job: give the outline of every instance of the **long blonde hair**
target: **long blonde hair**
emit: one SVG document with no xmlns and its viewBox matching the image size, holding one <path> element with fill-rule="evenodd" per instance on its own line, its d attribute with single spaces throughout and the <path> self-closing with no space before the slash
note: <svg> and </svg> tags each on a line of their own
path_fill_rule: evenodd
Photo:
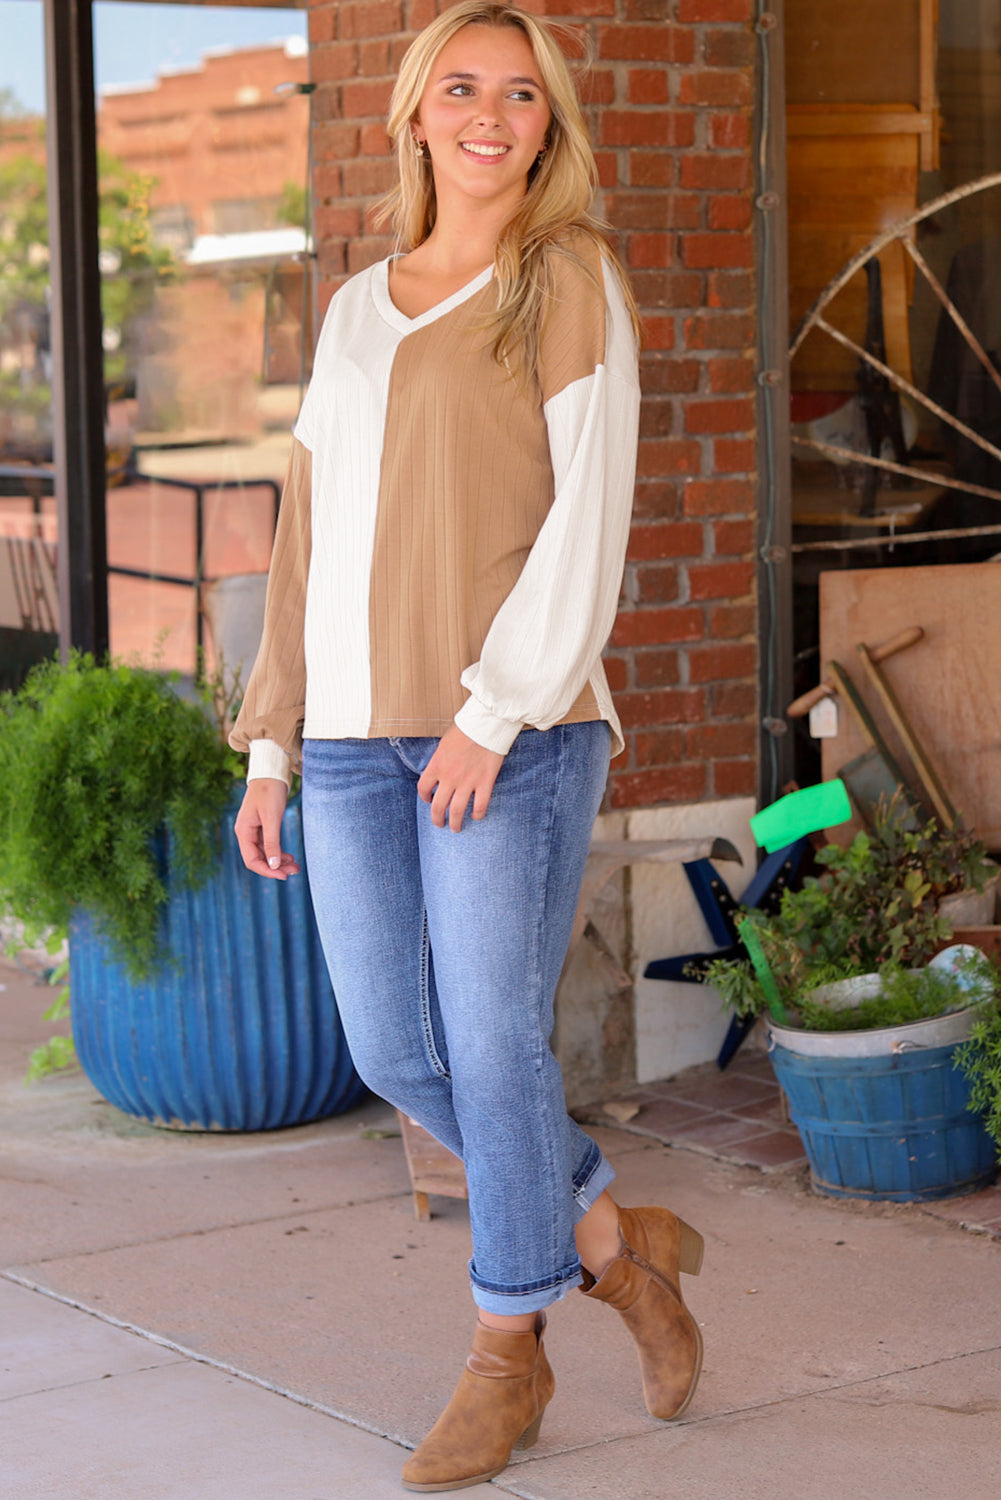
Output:
<svg viewBox="0 0 1001 1500">
<path fill-rule="evenodd" d="M 411 130 L 433 67 L 444 46 L 466 25 L 519 28 L 528 40 L 541 75 L 551 115 L 547 151 L 529 172 L 527 192 L 518 210 L 504 228 L 496 247 L 494 266 L 499 301 L 492 322 L 494 356 L 503 364 L 531 370 L 537 357 L 540 326 L 550 288 L 549 251 L 554 248 L 578 262 L 590 274 L 589 268 L 562 243 L 575 230 L 595 241 L 616 270 L 638 336 L 639 323 L 634 296 L 592 206 L 598 183 L 596 164 L 570 69 L 558 44 L 555 26 L 511 5 L 490 0 L 462 0 L 439 15 L 418 36 L 405 54 L 392 96 L 387 129 L 397 151 L 399 179 L 396 187 L 376 206 L 376 223 L 392 222 L 400 250 L 411 250 L 427 239 L 435 222 L 437 207 L 430 158 L 414 153 Z"/>
</svg>

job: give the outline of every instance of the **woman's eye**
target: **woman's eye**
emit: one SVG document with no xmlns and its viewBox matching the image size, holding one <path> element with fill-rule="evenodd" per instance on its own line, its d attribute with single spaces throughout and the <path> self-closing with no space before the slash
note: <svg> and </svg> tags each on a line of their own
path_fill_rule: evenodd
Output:
<svg viewBox="0 0 1001 1500">
<path fill-rule="evenodd" d="M 534 102 L 535 98 L 535 94 L 528 90 L 518 90 L 513 93 L 511 97 L 521 102 Z"/>
<path fill-rule="evenodd" d="M 472 93 L 472 89 L 469 85 L 460 83 L 453 86 L 447 91 L 451 95 L 467 95 Z"/>
</svg>

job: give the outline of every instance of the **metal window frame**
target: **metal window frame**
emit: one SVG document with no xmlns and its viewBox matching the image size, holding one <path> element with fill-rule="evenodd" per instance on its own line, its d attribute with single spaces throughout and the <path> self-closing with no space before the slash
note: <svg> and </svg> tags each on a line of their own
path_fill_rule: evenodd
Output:
<svg viewBox="0 0 1001 1500">
<path fill-rule="evenodd" d="M 109 641 L 106 516 L 106 472 L 101 294 L 98 258 L 98 195 L 92 11 L 92 0 L 43 0 L 46 56 L 49 243 L 52 310 L 52 387 L 55 487 L 59 541 L 57 567 L 60 608 L 60 645 L 64 656 L 72 647 L 105 656 Z"/>
<path fill-rule="evenodd" d="M 54 478 L 59 538 L 57 569 L 60 615 L 60 648 L 64 658 L 73 648 L 104 657 L 109 650 L 109 625 L 106 487 L 105 403 L 98 223 L 99 198 L 92 0 L 42 0 L 46 67 L 46 128 L 52 343 L 52 407 L 54 438 Z M 243 5 L 275 3 L 271 0 L 232 0 Z M 292 0 L 288 8 L 305 9 L 305 0 Z"/>
<path fill-rule="evenodd" d="M 756 548 L 759 657 L 758 676 L 758 801 L 762 807 L 776 800 L 793 774 L 793 741 L 784 712 L 793 695 L 793 632 L 791 468 L 789 419 L 788 250 L 784 61 L 784 0 L 758 0 L 754 24 L 758 41 L 754 125 L 755 179 L 755 242 L 758 471 Z"/>
</svg>

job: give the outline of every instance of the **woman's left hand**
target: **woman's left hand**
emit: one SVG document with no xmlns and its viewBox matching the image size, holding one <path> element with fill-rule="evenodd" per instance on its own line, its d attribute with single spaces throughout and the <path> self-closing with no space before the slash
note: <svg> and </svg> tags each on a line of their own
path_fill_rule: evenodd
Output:
<svg viewBox="0 0 1001 1500">
<path fill-rule="evenodd" d="M 473 801 L 472 818 L 480 821 L 486 814 L 496 779 L 505 759 L 502 755 L 480 746 L 454 724 L 442 737 L 418 783 L 418 792 L 423 801 L 430 804 L 432 821 L 436 827 L 444 827 L 447 821 L 451 831 L 460 832 L 471 797 Z"/>
</svg>

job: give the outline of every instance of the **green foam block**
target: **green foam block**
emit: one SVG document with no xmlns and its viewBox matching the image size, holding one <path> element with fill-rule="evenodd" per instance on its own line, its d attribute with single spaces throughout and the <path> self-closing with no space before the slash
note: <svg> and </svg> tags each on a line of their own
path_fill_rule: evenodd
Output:
<svg viewBox="0 0 1001 1500">
<path fill-rule="evenodd" d="M 763 950 L 752 920 L 746 917 L 737 922 L 738 932 L 764 992 L 768 1009 L 774 1020 L 783 1025 L 789 1024 L 790 1018 L 781 998 L 775 978 Z"/>
<path fill-rule="evenodd" d="M 769 853 L 784 847 L 813 832 L 848 821 L 853 813 L 847 790 L 842 780 L 836 778 L 790 793 L 750 818 L 750 828 L 757 844 Z"/>
</svg>

